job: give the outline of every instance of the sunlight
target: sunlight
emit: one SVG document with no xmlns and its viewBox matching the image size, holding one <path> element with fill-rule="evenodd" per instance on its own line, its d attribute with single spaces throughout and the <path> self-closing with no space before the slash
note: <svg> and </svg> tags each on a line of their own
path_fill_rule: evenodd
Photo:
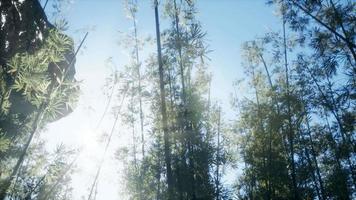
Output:
<svg viewBox="0 0 356 200">
<path fill-rule="evenodd" d="M 84 126 L 82 130 L 79 130 L 79 134 L 81 139 L 81 145 L 80 150 L 84 156 L 91 156 L 94 158 L 98 158 L 103 150 L 103 145 L 100 145 L 99 142 L 99 138 L 101 135 L 100 131 L 98 131 L 85 127 Z"/>
<path fill-rule="evenodd" d="M 356 199 L 355 109 L 356 29 L 355 16 L 356 4 L 350 0 L 304 1 L 290 0 L 215 0 L 120 0 L 116 1 L 72 0 L 0 0 L 0 200 L 182 200 L 191 199 L 214 200 L 237 199 L 293 199 L 297 200 Z"/>
</svg>

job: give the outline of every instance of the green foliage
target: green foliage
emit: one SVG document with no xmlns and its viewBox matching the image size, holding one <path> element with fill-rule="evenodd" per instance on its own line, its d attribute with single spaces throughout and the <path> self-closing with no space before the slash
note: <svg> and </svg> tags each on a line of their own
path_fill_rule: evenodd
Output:
<svg viewBox="0 0 356 200">
<path fill-rule="evenodd" d="M 355 68 L 355 61 L 353 43 L 350 39 L 355 37 L 354 23 L 348 23 L 353 14 L 350 9 L 356 5 L 347 1 L 343 2 L 323 1 L 309 1 L 280 0 L 271 2 L 276 4 L 282 16 L 282 21 L 288 25 L 287 34 L 281 36 L 277 33 L 269 33 L 265 36 L 244 44 L 246 73 L 249 83 L 255 89 L 255 97 L 234 100 L 240 112 L 240 116 L 236 123 L 236 132 L 242 135 L 240 141 L 240 153 L 245 164 L 243 173 L 236 186 L 238 195 L 241 199 L 352 199 L 354 195 L 355 180 L 354 151 L 354 132 L 350 125 L 356 123 L 348 117 L 351 110 L 355 110 L 355 102 L 348 94 L 353 93 L 350 84 L 355 78 L 348 72 Z"/>
<path fill-rule="evenodd" d="M 0 117 L 3 115 L 7 115 L 11 106 L 11 102 L 9 100 L 10 95 L 11 91 L 12 90 L 8 90 L 6 81 L 5 76 L 6 73 L 3 68 L 0 68 L 0 92 L 1 96 L 0 101 Z"/>
<path fill-rule="evenodd" d="M 121 88 L 127 88 L 127 104 L 123 107 L 124 111 L 122 115 L 127 132 L 132 136 L 132 142 L 125 149 L 121 149 L 120 158 L 125 160 L 125 169 L 126 195 L 131 199 L 166 199 L 170 196 L 166 181 L 167 173 L 165 156 L 170 153 L 173 183 L 173 196 L 177 199 L 213 199 L 215 192 L 214 174 L 217 164 L 222 169 L 229 159 L 222 144 L 219 148 L 221 151 L 217 159 L 216 150 L 217 118 L 211 118 L 217 111 L 211 108 L 206 95 L 210 89 L 209 82 L 211 78 L 207 71 L 207 67 L 204 62 L 207 51 L 204 38 L 205 34 L 200 24 L 194 17 L 194 3 L 167 1 L 165 13 L 173 25 L 161 35 L 165 38 L 163 46 L 164 73 L 167 108 L 169 144 L 164 139 L 161 121 L 162 120 L 159 90 L 157 63 L 148 58 L 147 66 L 142 65 L 136 58 L 137 50 L 143 48 L 141 40 L 137 37 L 136 32 L 131 33 L 126 41 L 125 46 L 130 53 L 132 59 L 130 64 L 126 66 L 124 72 L 120 73 L 119 80 L 123 82 Z M 138 114 L 140 110 L 140 99 L 144 100 L 143 105 L 145 124 L 145 150 L 144 155 L 140 153 L 142 142 L 139 129 L 140 116 Z M 130 19 L 135 21 L 135 16 L 138 9 L 136 1 L 129 1 L 125 4 Z M 219 187 L 221 197 L 225 192 L 220 181 Z M 182 21 L 176 22 L 176 13 Z M 146 67 L 146 71 L 140 72 L 140 67 Z M 221 181 L 222 170 L 217 175 Z M 163 148 L 168 145 L 169 151 Z"/>
<path fill-rule="evenodd" d="M 4 136 L 4 133 L 3 135 L 1 128 L 0 130 L 0 153 L 6 152 L 8 149 L 10 145 L 10 140 Z"/>
<path fill-rule="evenodd" d="M 39 125 L 39 129 L 48 123 L 68 114 L 74 107 L 79 95 L 79 90 L 78 83 L 73 80 L 70 75 L 72 66 L 68 66 L 72 58 L 68 58 L 73 49 L 73 43 L 71 39 L 55 29 L 51 29 L 46 36 L 38 49 L 33 52 L 17 53 L 9 60 L 7 66 L 2 67 L 0 72 L 1 78 L 1 84 L 0 88 L 1 96 L 0 124 L 2 128 L 0 134 L 0 163 L 2 174 L 0 178 L 0 185 L 5 184 L 14 164 L 23 150 L 23 147 L 32 131 L 35 117 L 38 112 L 44 112 Z M 38 193 L 41 184 L 50 182 L 47 176 L 45 180 L 41 178 L 42 167 L 47 163 L 45 153 L 38 157 L 27 151 L 28 156 L 27 160 L 35 159 L 36 165 L 28 161 L 28 166 L 23 164 L 24 171 L 31 170 L 17 178 L 22 178 L 21 183 L 13 183 L 22 190 L 11 193 L 12 195 L 23 198 L 27 195 L 32 195 L 32 193 Z M 38 187 L 32 188 L 27 188 L 23 185 L 32 186 L 37 183 Z M 62 189 L 58 188 L 51 195 L 62 192 Z M 62 161 L 61 169 L 65 168 Z"/>
<path fill-rule="evenodd" d="M 53 84 L 51 79 L 52 79 L 48 66 L 52 63 L 61 74 L 64 74 L 64 70 L 56 64 L 65 61 L 65 54 L 74 46 L 69 38 L 55 30 L 50 30 L 48 36 L 39 50 L 32 54 L 24 53 L 15 55 L 9 62 L 9 72 L 14 77 L 14 81 L 10 88 L 17 92 L 21 92 L 26 101 L 39 108 L 42 102 L 45 101 L 50 91 L 50 85 Z M 58 84 L 62 84 L 59 77 L 55 77 Z"/>
<path fill-rule="evenodd" d="M 24 199 L 28 198 L 42 200 L 48 199 L 59 200 L 67 200 L 71 199 L 70 173 L 64 173 L 70 165 L 70 160 L 75 152 L 72 150 L 68 150 L 64 145 L 60 145 L 52 152 L 47 152 L 44 148 L 44 141 L 38 141 L 34 143 L 29 151 L 29 160 L 23 164 L 19 173 L 11 186 L 11 199 Z"/>
</svg>

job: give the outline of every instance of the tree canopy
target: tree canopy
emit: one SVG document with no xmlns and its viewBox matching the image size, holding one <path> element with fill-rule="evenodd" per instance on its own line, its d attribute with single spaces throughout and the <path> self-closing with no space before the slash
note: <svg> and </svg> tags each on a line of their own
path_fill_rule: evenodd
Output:
<svg viewBox="0 0 356 200">
<path fill-rule="evenodd" d="M 210 64 L 210 57 L 213 53 L 205 24 L 199 14 L 201 1 L 187 0 L 154 0 L 144 4 L 136 0 L 122 0 L 122 9 L 126 15 L 126 21 L 131 27 L 128 31 L 119 31 L 119 44 L 125 51 L 127 63 L 119 67 L 109 54 L 106 63 L 110 69 L 102 88 L 105 101 L 101 108 L 92 108 L 99 117 L 94 123 L 96 127 L 87 127 L 94 133 L 99 133 L 100 139 L 97 143 L 102 149 L 98 159 L 84 164 L 92 166 L 92 176 L 88 177 L 87 190 L 81 199 L 94 200 L 100 196 L 100 185 L 108 158 L 117 163 L 118 174 L 113 174 L 123 189 L 120 193 L 123 199 L 141 200 L 152 199 L 160 200 L 285 199 L 356 199 L 356 131 L 356 89 L 356 3 L 350 0 L 267 0 L 264 5 L 274 8 L 279 29 L 270 29 L 263 33 L 250 33 L 255 36 L 240 46 L 242 63 L 236 63 L 238 71 L 243 71 L 245 77 L 231 84 L 235 89 L 232 93 L 228 110 L 211 93 L 214 76 Z M 86 39 L 88 31 L 78 43 L 67 29 L 71 18 L 61 14 L 65 0 L 44 1 L 32 0 L 1 0 L 0 5 L 1 23 L 0 44 L 0 200 L 65 200 L 74 199 L 75 185 L 71 182 L 82 151 L 63 144 L 51 149 L 46 148 L 47 141 L 41 137 L 48 125 L 72 115 L 80 98 L 81 84 L 75 79 L 77 57 Z M 150 5 L 153 36 L 148 36 L 140 24 L 142 16 L 140 7 Z M 50 9 L 54 17 L 47 18 L 46 5 L 52 5 Z M 229 26 L 234 26 L 233 19 L 228 19 Z M 248 88 L 246 93 L 240 92 L 242 88 Z M 116 142 L 118 137 L 125 142 Z"/>
</svg>

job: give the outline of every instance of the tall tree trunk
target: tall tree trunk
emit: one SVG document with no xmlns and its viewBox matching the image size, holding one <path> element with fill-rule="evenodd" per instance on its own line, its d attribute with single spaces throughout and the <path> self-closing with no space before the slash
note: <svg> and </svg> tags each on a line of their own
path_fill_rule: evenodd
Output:
<svg viewBox="0 0 356 200">
<path fill-rule="evenodd" d="M 136 138 L 135 123 L 136 125 L 135 120 L 135 115 L 133 110 L 131 110 L 131 117 L 132 117 L 131 121 L 132 135 L 133 149 L 131 150 L 133 150 L 132 154 L 133 152 L 134 166 L 136 171 L 138 170 L 137 153 Z M 134 102 L 133 98 L 134 100 L 134 95 L 132 92 L 131 99 L 131 103 L 130 103 L 132 106 L 133 107 Z M 134 85 L 132 89 L 133 91 L 134 89 Z"/>
<path fill-rule="evenodd" d="M 272 183 L 271 179 L 272 175 L 272 132 L 271 127 L 268 132 L 268 165 L 267 178 L 268 182 L 267 187 L 268 187 L 267 191 L 267 195 L 266 197 L 267 199 L 271 199 L 272 187 Z M 267 65 L 262 54 L 263 53 L 259 53 L 259 56 L 262 62 L 267 75 L 268 80 L 272 94 L 272 111 L 273 109 L 273 105 L 276 105 L 277 112 L 279 115 L 279 107 L 277 103 L 276 103 L 277 101 L 274 94 L 274 89 L 270 73 L 269 72 Z"/>
<path fill-rule="evenodd" d="M 265 136 L 265 130 L 263 124 L 263 119 L 261 111 L 261 106 L 258 91 L 258 87 L 256 81 L 255 70 L 252 65 L 252 73 L 254 85 L 256 102 L 257 104 L 257 111 L 258 119 L 257 119 L 259 123 L 258 123 L 260 131 L 261 131 L 261 135 Z M 266 141 L 264 137 L 263 139 L 263 144 L 264 142 L 262 149 L 262 157 L 263 161 L 262 161 L 264 170 L 266 167 L 266 163 L 265 161 L 267 158 L 268 161 L 269 157 L 268 155 L 267 157 L 265 151 L 265 143 Z M 269 188 L 269 183 L 268 176 L 266 177 L 268 178 L 263 177 L 267 188 L 263 188 L 265 191 L 264 198 L 268 198 L 270 195 L 268 188 Z M 266 159 L 265 160 L 265 155 L 266 157 Z M 268 143 L 267 145 L 269 146 Z M 268 172 L 266 173 L 268 174 Z"/>
<path fill-rule="evenodd" d="M 316 172 L 318 180 L 320 187 L 321 196 L 322 198 L 320 199 L 325 200 L 326 198 L 326 196 L 324 186 L 323 180 L 322 180 L 320 171 L 319 162 L 318 164 L 316 153 L 314 148 L 314 144 L 311 133 L 309 121 L 308 116 L 306 116 L 306 122 L 308 135 L 311 151 Z"/>
<path fill-rule="evenodd" d="M 220 200 L 220 174 L 219 170 L 220 164 L 220 139 L 221 121 L 221 108 L 219 108 L 218 118 L 218 122 L 217 139 L 217 156 L 216 160 L 217 164 L 216 169 L 216 183 L 215 181 L 216 187 L 216 200 Z"/>
<path fill-rule="evenodd" d="M 309 151 L 305 145 L 305 155 L 307 159 L 308 164 L 310 169 L 310 173 L 311 172 L 314 185 L 318 198 L 319 199 L 323 199 L 321 193 L 320 195 L 320 191 L 316 178 L 313 165 L 310 157 Z"/>
<path fill-rule="evenodd" d="M 186 100 L 186 93 L 185 88 L 186 90 L 185 83 L 185 79 L 183 62 L 182 58 L 182 43 L 181 36 L 179 28 L 179 21 L 178 10 L 176 2 L 176 0 L 173 1 L 174 5 L 175 17 L 176 38 L 176 42 L 179 59 L 178 57 L 178 63 L 180 68 L 181 78 L 182 94 L 182 98 L 184 106 L 185 106 Z"/>
<path fill-rule="evenodd" d="M 193 159 L 194 151 L 194 140 L 192 140 L 194 136 L 194 131 L 192 130 L 192 126 L 190 122 L 187 115 L 189 111 L 188 112 L 187 105 L 187 101 L 185 73 L 183 59 L 182 47 L 182 43 L 181 32 L 179 26 L 179 12 L 176 1 L 177 0 L 173 0 L 174 8 L 174 20 L 175 28 L 176 42 L 176 46 L 178 54 L 178 59 L 177 59 L 179 67 L 181 78 L 182 94 L 181 96 L 183 104 L 183 120 L 182 118 L 183 123 L 181 125 L 181 129 L 183 132 L 183 134 L 186 134 L 188 139 L 189 139 L 187 144 L 188 154 L 188 159 L 190 175 L 190 179 L 192 183 L 192 190 L 191 197 L 189 197 L 194 199 L 196 195 L 196 187 L 194 157 Z M 190 71 L 187 72 L 190 73 Z M 190 76 L 190 74 L 187 75 Z"/>
<path fill-rule="evenodd" d="M 32 124 L 31 128 L 30 135 L 15 165 L 10 175 L 4 182 L 1 186 L 0 191 L 0 200 L 6 200 L 7 191 L 9 188 L 12 182 L 19 170 L 24 160 L 31 143 L 34 136 L 35 135 L 42 120 L 46 107 L 44 103 L 43 102 Z"/>
<path fill-rule="evenodd" d="M 162 53 L 161 47 L 160 34 L 158 6 L 158 2 L 159 1 L 155 0 L 154 4 L 155 14 L 156 35 L 157 41 L 157 56 L 159 68 L 159 74 L 160 92 L 161 106 L 162 124 L 164 136 L 164 145 L 165 161 L 167 177 L 168 193 L 168 198 L 169 200 L 173 199 L 173 180 L 171 166 L 171 154 L 168 129 L 167 120 L 167 115 L 165 97 L 165 91 L 164 74 L 163 70 Z"/>
<path fill-rule="evenodd" d="M 161 139 L 158 139 L 157 142 L 157 149 L 159 149 L 155 152 L 157 160 L 156 162 L 155 171 L 156 175 L 155 177 L 157 182 L 156 185 L 156 200 L 161 200 L 161 153 L 161 146 L 159 140 Z"/>
<path fill-rule="evenodd" d="M 138 83 L 139 103 L 139 109 L 140 121 L 141 141 L 142 145 L 141 147 L 142 153 L 142 157 L 144 157 L 145 153 L 145 148 L 144 129 L 144 118 L 142 102 L 142 92 L 141 67 L 139 55 L 138 37 L 136 19 L 136 15 L 134 11 L 131 11 L 131 12 L 133 19 L 134 32 L 135 44 L 135 54 L 137 71 L 138 79 Z M 137 1 L 135 1 L 135 4 L 137 4 Z"/>
<path fill-rule="evenodd" d="M 211 77 L 210 75 L 209 79 L 208 94 L 208 98 L 207 113 L 207 124 L 206 129 L 207 127 L 206 133 L 207 131 L 206 136 L 206 141 L 208 141 L 210 136 L 211 127 L 210 122 L 211 116 L 210 118 L 211 112 L 211 80 L 212 82 Z"/>
<path fill-rule="evenodd" d="M 285 71 L 286 85 L 286 90 L 287 106 L 288 112 L 287 110 L 288 122 L 288 135 L 290 154 L 290 161 L 291 169 L 292 181 L 294 197 L 295 199 L 299 199 L 298 189 L 297 182 L 294 155 L 295 154 L 294 149 L 294 132 L 292 124 L 292 118 L 291 107 L 289 98 L 290 98 L 289 78 L 288 59 L 287 54 L 286 33 L 286 25 L 285 16 L 283 14 L 283 38 L 284 58 Z"/>
<path fill-rule="evenodd" d="M 121 109 L 123 104 L 126 97 L 126 95 L 129 89 L 129 84 L 128 84 L 126 89 L 123 94 L 119 107 L 117 111 L 113 125 L 111 128 L 110 133 L 105 146 L 104 151 L 103 153 L 98 167 L 92 184 L 90 188 L 89 194 L 87 200 L 92 200 L 93 195 L 95 191 L 95 188 L 98 183 L 102 167 L 105 160 L 105 157 L 107 153 L 109 147 L 114 133 L 115 132 L 115 128 L 117 124 L 120 114 Z"/>
</svg>

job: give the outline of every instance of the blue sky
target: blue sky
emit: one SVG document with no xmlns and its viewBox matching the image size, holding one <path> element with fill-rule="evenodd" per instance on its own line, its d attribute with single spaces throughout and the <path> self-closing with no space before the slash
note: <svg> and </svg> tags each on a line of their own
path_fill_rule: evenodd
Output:
<svg viewBox="0 0 356 200">
<path fill-rule="evenodd" d="M 107 131 L 112 121 L 109 116 L 104 122 L 100 131 L 94 131 L 95 126 L 103 111 L 106 100 L 102 93 L 102 88 L 105 78 L 109 72 L 104 62 L 111 56 L 119 68 L 128 63 L 125 49 L 117 44 L 121 39 L 118 31 L 125 32 L 130 31 L 132 27 L 131 22 L 125 16 L 123 0 L 72 0 L 73 2 L 65 12 L 65 16 L 69 23 L 69 29 L 67 33 L 74 38 L 77 44 L 84 35 L 83 29 L 89 28 L 91 29 L 84 48 L 78 56 L 76 64 L 76 79 L 83 81 L 81 86 L 82 94 L 76 110 L 67 117 L 49 125 L 47 130 L 41 135 L 48 140 L 48 149 L 62 142 L 75 148 L 84 148 L 78 163 L 78 169 L 73 178 L 74 194 L 75 200 L 80 199 L 88 194 L 87 190 L 93 178 L 97 164 L 101 154 L 103 145 L 97 144 L 96 140 L 101 131 Z M 250 40 L 257 36 L 261 36 L 269 30 L 279 30 L 281 26 L 279 19 L 273 14 L 274 8 L 266 5 L 264 0 L 197 0 L 198 19 L 202 22 L 203 29 L 207 32 L 207 40 L 212 52 L 207 56 L 211 59 L 209 62 L 210 70 L 213 74 L 212 91 L 212 98 L 222 103 L 224 113 L 231 118 L 234 114 L 229 103 L 233 89 L 232 85 L 234 80 L 243 78 L 243 71 L 241 53 L 241 46 L 243 42 Z M 117 135 L 114 139 L 103 169 L 103 174 L 100 182 L 98 200 L 107 200 L 122 199 L 118 191 L 122 186 L 119 180 L 120 161 L 113 159 L 113 153 L 118 146 L 127 142 L 125 138 Z M 154 13 L 151 0 L 139 0 L 138 25 L 139 37 L 155 36 L 154 21 Z M 148 48 L 141 54 L 146 55 L 154 52 L 155 48 Z M 49 16 L 52 10 L 49 4 L 46 10 Z M 248 90 L 239 94 L 243 96 L 248 94 Z M 166 29 L 163 21 L 161 30 Z M 229 173 L 231 180 L 234 173 Z"/>
</svg>

